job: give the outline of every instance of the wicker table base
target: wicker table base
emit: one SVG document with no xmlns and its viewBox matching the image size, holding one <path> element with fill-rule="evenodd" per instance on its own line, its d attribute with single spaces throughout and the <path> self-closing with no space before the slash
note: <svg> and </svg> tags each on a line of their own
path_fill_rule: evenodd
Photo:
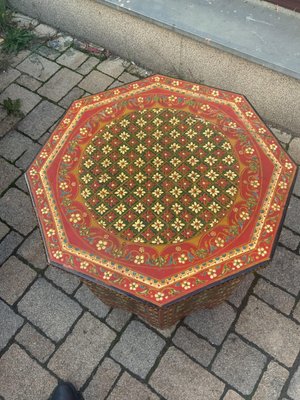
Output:
<svg viewBox="0 0 300 400">
<path fill-rule="evenodd" d="M 160 307 L 155 305 L 126 295 L 106 287 L 101 286 L 85 279 L 81 279 L 92 291 L 96 296 L 108 306 L 120 308 L 133 313 L 139 316 L 155 327 L 162 329 L 168 328 L 186 316 L 197 310 L 205 308 L 212 308 L 218 305 L 228 298 L 242 279 L 242 277 L 238 277 L 222 284 L 206 290 L 172 304 Z"/>
</svg>

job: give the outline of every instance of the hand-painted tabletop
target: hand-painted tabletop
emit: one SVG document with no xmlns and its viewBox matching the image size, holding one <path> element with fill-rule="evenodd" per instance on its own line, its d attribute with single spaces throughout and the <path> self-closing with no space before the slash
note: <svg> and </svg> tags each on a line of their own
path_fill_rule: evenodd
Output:
<svg viewBox="0 0 300 400">
<path fill-rule="evenodd" d="M 271 258 L 295 175 L 296 166 L 244 97 L 237 94 L 154 74 L 149 78 L 75 101 L 26 173 L 43 234 L 49 262 L 99 283 L 160 306 L 224 281 L 263 263 Z"/>
</svg>

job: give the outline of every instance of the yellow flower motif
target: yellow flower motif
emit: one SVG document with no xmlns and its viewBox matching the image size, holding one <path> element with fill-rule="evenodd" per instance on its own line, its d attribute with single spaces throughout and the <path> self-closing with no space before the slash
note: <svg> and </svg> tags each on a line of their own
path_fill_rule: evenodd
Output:
<svg viewBox="0 0 300 400">
<path fill-rule="evenodd" d="M 103 240 L 99 240 L 96 245 L 96 247 L 98 250 L 102 250 L 106 249 L 108 242 Z"/>
<path fill-rule="evenodd" d="M 162 79 L 159 77 L 154 77 L 154 81 L 157 82 L 158 82 Z"/>
<path fill-rule="evenodd" d="M 136 149 L 138 153 L 142 154 L 146 149 L 146 147 L 144 145 L 140 144 L 139 144 Z"/>
<path fill-rule="evenodd" d="M 269 224 L 268 224 L 263 228 L 265 229 L 267 233 L 269 233 L 273 232 L 273 227 Z"/>
<path fill-rule="evenodd" d="M 175 186 L 170 192 L 175 198 L 177 198 L 183 193 L 181 189 L 179 187 Z"/>
<path fill-rule="evenodd" d="M 270 148 L 273 152 L 274 151 L 279 147 L 274 143 L 273 142 L 270 146 Z"/>
<path fill-rule="evenodd" d="M 219 237 L 215 239 L 215 245 L 218 247 L 224 247 L 225 243 L 224 239 L 223 239 Z"/>
<path fill-rule="evenodd" d="M 209 269 L 207 273 L 209 275 L 210 279 L 212 279 L 216 277 L 217 275 L 216 270 L 214 269 Z"/>
<path fill-rule="evenodd" d="M 79 213 L 72 213 L 69 219 L 70 222 L 72 223 L 76 223 L 80 221 L 81 221 L 81 217 Z"/>
<path fill-rule="evenodd" d="M 157 182 L 161 181 L 163 177 L 161 174 L 157 173 L 156 172 L 153 176 L 153 180 Z"/>
<path fill-rule="evenodd" d="M 199 160 L 193 156 L 191 156 L 187 161 L 191 166 L 195 166 L 198 162 Z"/>
<path fill-rule="evenodd" d="M 206 157 L 204 161 L 206 161 L 204 162 L 211 166 L 216 163 L 217 159 L 217 158 L 211 156 L 211 155 L 207 157 Z"/>
<path fill-rule="evenodd" d="M 240 214 L 240 218 L 245 221 L 250 219 L 250 216 L 248 212 L 242 211 Z"/>
<path fill-rule="evenodd" d="M 189 206 L 189 210 L 190 208 L 194 213 L 198 214 L 202 209 L 202 207 L 199 203 L 195 202 L 193 203 Z"/>
<path fill-rule="evenodd" d="M 96 149 L 96 147 L 91 144 L 88 146 L 87 145 L 86 152 L 91 155 Z"/>
<path fill-rule="evenodd" d="M 227 164 L 230 165 L 234 163 L 234 159 L 231 155 L 227 155 L 224 159 L 223 157 L 223 161 Z"/>
<path fill-rule="evenodd" d="M 114 225 L 115 228 L 119 231 L 121 231 L 126 226 L 124 222 L 120 219 L 120 220 L 117 221 Z"/>
<path fill-rule="evenodd" d="M 68 118 L 67 118 L 63 120 L 63 123 L 67 125 L 70 123 L 70 119 Z"/>
<path fill-rule="evenodd" d="M 130 290 L 134 291 L 138 288 L 138 284 L 134 282 L 132 284 L 131 282 L 129 286 Z"/>
<path fill-rule="evenodd" d="M 228 170 L 224 175 L 230 180 L 232 181 L 233 180 L 237 177 L 237 175 L 234 171 L 230 170 Z"/>
<path fill-rule="evenodd" d="M 285 166 L 288 170 L 292 169 L 293 166 L 292 165 L 290 162 L 286 162 L 285 165 Z"/>
<path fill-rule="evenodd" d="M 31 169 L 30 171 L 30 175 L 33 176 L 37 175 L 37 171 L 35 169 Z"/>
<path fill-rule="evenodd" d="M 57 251 L 53 253 L 53 255 L 56 259 L 60 259 L 64 256 L 63 255 L 61 251 Z"/>
<path fill-rule="evenodd" d="M 262 128 L 259 128 L 258 132 L 262 134 L 266 132 L 266 129 Z"/>
<path fill-rule="evenodd" d="M 175 102 L 177 99 L 177 97 L 173 95 L 172 95 L 168 97 L 168 100 L 171 102 Z"/>
<path fill-rule="evenodd" d="M 200 87 L 197 85 L 193 85 L 191 89 L 194 91 L 199 91 Z"/>
<path fill-rule="evenodd" d="M 112 148 L 108 145 L 107 145 L 103 147 L 102 150 L 104 154 L 107 154 L 111 152 L 112 150 Z M 119 150 L 121 153 L 121 148 Z"/>
<path fill-rule="evenodd" d="M 180 204 L 176 203 L 174 204 L 173 204 L 171 208 L 173 212 L 177 215 L 181 213 L 180 212 L 184 209 L 183 208 Z"/>
<path fill-rule="evenodd" d="M 39 195 L 43 193 L 43 189 L 39 188 L 36 190 L 36 194 Z"/>
<path fill-rule="evenodd" d="M 138 187 L 134 193 L 136 196 L 140 197 L 140 198 L 144 196 L 146 192 L 145 191 L 142 187 Z M 153 193 L 154 195 L 154 192 Z"/>
<path fill-rule="evenodd" d="M 86 270 L 89 265 L 90 264 L 86 261 L 82 261 L 81 263 L 80 261 L 80 269 Z"/>
<path fill-rule="evenodd" d="M 105 113 L 109 115 L 113 113 L 113 109 L 111 107 L 107 107 L 109 108 L 106 108 L 105 112 L 107 112 Z"/>
<path fill-rule="evenodd" d="M 156 300 L 158 301 L 162 301 L 164 298 L 164 294 L 161 292 L 157 292 L 155 295 Z"/>
<path fill-rule="evenodd" d="M 80 102 L 76 102 L 75 104 L 75 108 L 80 108 L 80 107 L 82 103 Z"/>
<path fill-rule="evenodd" d="M 80 128 L 80 134 L 84 136 L 88 133 L 88 132 L 87 128 Z"/>
<path fill-rule="evenodd" d="M 156 202 L 152 208 L 153 211 L 157 214 L 161 214 L 163 212 L 164 208 L 165 207 L 161 204 L 157 202 L 157 204 Z"/>
<path fill-rule="evenodd" d="M 192 196 L 196 198 L 201 192 L 201 188 L 200 190 L 195 184 L 189 191 L 189 192 L 191 195 Z"/>
<path fill-rule="evenodd" d="M 116 212 L 120 215 L 126 211 L 126 206 L 123 204 L 119 204 L 115 209 Z"/>
<path fill-rule="evenodd" d="M 124 198 L 122 197 L 126 196 L 127 192 L 123 187 L 120 187 L 115 193 L 119 198 Z"/>
<path fill-rule="evenodd" d="M 201 229 L 203 227 L 203 223 L 199 220 L 196 217 L 191 224 L 194 229 L 197 230 Z"/>
<path fill-rule="evenodd" d="M 105 132 L 103 135 L 103 138 L 107 141 L 109 141 L 112 137 L 112 136 L 109 132 Z"/>
<path fill-rule="evenodd" d="M 215 90 L 213 90 L 212 93 L 212 95 L 217 97 L 218 95 L 219 97 L 219 91 Z"/>
<path fill-rule="evenodd" d="M 235 259 L 233 262 L 234 267 L 238 269 L 241 267 L 242 267 L 243 263 L 240 259 Z"/>
<path fill-rule="evenodd" d="M 107 271 L 105 272 L 104 273 L 103 278 L 107 280 L 109 280 L 111 278 L 112 274 L 111 272 Z"/>
<path fill-rule="evenodd" d="M 185 147 L 188 147 L 186 148 L 192 152 L 196 150 L 198 146 L 194 143 L 190 143 Z"/>
<path fill-rule="evenodd" d="M 200 107 L 200 108 L 205 111 L 209 110 L 210 108 L 210 106 L 206 104 L 205 104 Z"/>
<path fill-rule="evenodd" d="M 207 188 L 207 192 L 213 197 L 216 197 L 220 192 L 216 187 L 212 186 L 208 189 Z"/>
<path fill-rule="evenodd" d="M 186 262 L 187 260 L 188 262 L 188 258 L 184 253 L 182 254 L 178 257 L 178 262 L 181 264 L 185 264 Z"/>
<path fill-rule="evenodd" d="M 247 115 L 245 116 L 252 117 L 254 116 L 253 112 L 249 111 L 248 110 L 245 114 Z"/>
<path fill-rule="evenodd" d="M 221 207 L 218 203 L 214 202 L 210 204 L 208 208 L 209 209 L 214 213 L 216 214 L 217 213 L 220 211 Z"/>
<path fill-rule="evenodd" d="M 100 100 L 100 96 L 97 95 L 93 97 L 93 101 L 97 101 Z"/>
<path fill-rule="evenodd" d="M 87 168 L 89 168 L 94 165 L 94 162 L 93 161 L 89 159 L 90 160 L 88 160 L 84 162 L 84 166 Z M 103 166 L 103 163 L 102 164 Z"/>
<path fill-rule="evenodd" d="M 101 215 L 105 213 L 108 209 L 107 208 L 104 204 L 100 204 L 96 209 L 96 211 L 98 211 Z"/>
<path fill-rule="evenodd" d="M 173 82 L 172 80 L 172 85 L 175 86 L 179 86 L 179 81 L 178 80 L 174 80 Z"/>
<path fill-rule="evenodd" d="M 187 281 L 183 281 L 185 282 L 182 282 L 181 286 L 182 286 L 184 290 L 187 290 L 191 288 L 191 283 Z"/>
<path fill-rule="evenodd" d="M 228 126 L 234 129 L 237 128 L 237 124 L 233 122 L 229 122 Z"/>
<path fill-rule="evenodd" d="M 137 255 L 134 260 L 134 263 L 137 264 L 143 264 L 144 262 L 144 255 Z"/>
<path fill-rule="evenodd" d="M 49 212 L 49 208 L 47 207 L 43 207 L 41 210 L 41 212 L 43 215 L 48 213 Z"/>
<path fill-rule="evenodd" d="M 164 226 L 164 225 L 160 220 L 156 220 L 151 226 L 157 231 L 159 232 Z"/>
<path fill-rule="evenodd" d="M 178 232 L 183 229 L 183 228 L 185 225 L 177 216 L 175 220 L 172 224 L 171 224 L 174 229 Z"/>
<path fill-rule="evenodd" d="M 139 87 L 140 86 L 136 83 L 134 83 L 132 87 L 135 89 L 138 89 Z"/>
<path fill-rule="evenodd" d="M 123 169 L 124 168 L 128 165 L 128 163 L 124 158 L 120 160 L 119 159 L 118 164 L 120 167 L 121 168 Z"/>
<path fill-rule="evenodd" d="M 145 209 L 144 205 L 142 203 L 138 203 L 132 208 L 139 214 L 141 214 Z"/>
<path fill-rule="evenodd" d="M 176 171 L 174 171 L 170 176 L 170 178 L 176 182 L 181 178 L 181 175 Z"/>
<path fill-rule="evenodd" d="M 40 153 L 40 158 L 43 158 L 44 159 L 48 157 L 48 153 L 46 151 L 42 151 L 41 155 Z"/>
<path fill-rule="evenodd" d="M 211 170 L 208 171 L 205 176 L 209 178 L 211 181 L 215 181 L 215 179 L 217 179 L 219 175 L 217 172 L 211 169 Z"/>
<path fill-rule="evenodd" d="M 245 149 L 245 153 L 250 154 L 250 155 L 254 153 L 254 149 L 252 147 L 248 147 Z"/>
<path fill-rule="evenodd" d="M 86 188 L 82 191 L 81 190 L 81 194 L 84 199 L 85 199 L 91 196 L 92 193 L 90 189 Z"/>
<path fill-rule="evenodd" d="M 211 129 L 206 129 L 203 133 L 204 136 L 208 138 L 212 136 L 214 133 Z"/>
<path fill-rule="evenodd" d="M 50 237 L 54 236 L 55 234 L 55 230 L 53 229 L 49 229 L 47 232 L 47 236 Z"/>
<path fill-rule="evenodd" d="M 97 194 L 97 196 L 101 197 L 99 198 L 104 198 L 109 194 L 108 190 L 107 190 L 104 188 L 100 190 Z"/>
<path fill-rule="evenodd" d="M 71 160 L 71 156 L 67 154 L 62 157 L 62 158 L 64 162 L 70 162 Z"/>
<path fill-rule="evenodd" d="M 256 188 L 260 186 L 260 184 L 258 180 L 252 180 L 250 184 L 251 184 L 252 187 Z"/>
<path fill-rule="evenodd" d="M 263 256 L 265 256 L 267 253 L 266 249 L 262 247 L 258 248 L 258 255 Z"/>
<path fill-rule="evenodd" d="M 281 207 L 277 204 L 273 204 L 271 208 L 275 211 L 280 211 Z"/>
<path fill-rule="evenodd" d="M 238 103 L 242 102 L 242 98 L 240 97 L 235 97 L 234 100 L 237 104 Z"/>
<path fill-rule="evenodd" d="M 135 180 L 139 183 L 142 183 L 146 178 L 147 177 L 140 172 L 134 176 Z"/>
<path fill-rule="evenodd" d="M 101 175 L 100 175 L 98 179 L 99 184 L 100 183 L 104 183 L 111 179 L 109 175 L 105 173 Z M 88 174 L 86 175 L 81 179 L 84 180 L 86 184 L 87 183 L 91 180 L 92 180 L 92 177 Z"/>
<path fill-rule="evenodd" d="M 120 134 L 120 138 L 125 141 L 129 138 L 130 135 L 125 131 L 124 131 Z"/>
<path fill-rule="evenodd" d="M 163 192 L 160 188 L 155 189 L 152 193 L 156 198 L 162 197 L 160 196 L 164 193 Z M 144 193 L 145 195 L 145 192 Z"/>
<path fill-rule="evenodd" d="M 287 187 L 287 183 L 282 181 L 280 182 L 279 182 L 278 186 L 282 189 L 286 189 Z"/>
<path fill-rule="evenodd" d="M 63 182 L 61 183 L 60 183 L 59 187 L 64 190 L 68 188 L 68 186 L 67 182 Z"/>
<path fill-rule="evenodd" d="M 180 165 L 180 160 L 179 159 L 175 157 L 176 158 L 172 158 L 170 161 L 170 162 L 175 168 L 179 163 Z"/>
<path fill-rule="evenodd" d="M 133 226 L 139 233 L 145 226 L 145 225 L 142 220 L 138 219 L 133 225 Z"/>
<path fill-rule="evenodd" d="M 235 196 L 235 195 L 237 192 L 237 188 L 233 186 L 232 186 L 226 190 L 226 194 L 227 193 L 231 196 Z"/>
<path fill-rule="evenodd" d="M 53 138 L 54 141 L 56 141 L 60 138 L 59 137 L 58 135 L 54 135 Z"/>
</svg>

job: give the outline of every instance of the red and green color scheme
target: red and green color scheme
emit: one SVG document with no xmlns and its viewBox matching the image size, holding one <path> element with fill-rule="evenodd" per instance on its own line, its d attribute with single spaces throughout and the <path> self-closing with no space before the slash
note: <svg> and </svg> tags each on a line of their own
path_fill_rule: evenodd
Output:
<svg viewBox="0 0 300 400">
<path fill-rule="evenodd" d="M 231 279 L 271 258 L 295 175 L 296 166 L 244 97 L 240 95 L 155 74 L 146 79 L 75 101 L 27 172 L 27 178 L 43 234 L 50 262 L 94 282 L 122 293 L 161 306 L 166 305 L 204 289 Z"/>
</svg>

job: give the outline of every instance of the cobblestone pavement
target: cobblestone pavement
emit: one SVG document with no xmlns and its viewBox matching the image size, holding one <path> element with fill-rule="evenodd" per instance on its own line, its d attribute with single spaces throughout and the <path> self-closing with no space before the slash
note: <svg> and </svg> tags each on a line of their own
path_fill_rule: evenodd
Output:
<svg viewBox="0 0 300 400">
<path fill-rule="evenodd" d="M 41 238 L 23 175 L 26 169 L 72 101 L 82 96 L 135 80 L 148 74 L 133 64 L 117 58 L 110 58 L 102 62 L 98 57 L 74 48 L 72 38 L 63 35 L 30 51 L 23 51 L 11 60 L 11 67 L 0 75 L 0 101 L 8 97 L 21 99 L 24 117 L 11 129 L 15 122 L 0 109 L 0 264 L 0 400 L 43 400 L 49 398 L 59 379 L 72 380 L 87 400 L 155 400 L 159 399 L 178 400 L 231 400 L 250 399 L 259 400 L 300 400 L 300 218 L 300 174 L 298 177 L 274 259 L 266 269 L 247 276 L 232 297 L 218 308 L 197 312 L 170 329 L 162 331 L 153 328 L 132 314 L 115 309 L 110 309 L 100 301 L 74 276 L 48 266 Z M 300 163 L 300 139 L 274 128 L 274 133 L 298 163 Z M 57 33 L 44 25 L 38 25 L 36 31 L 41 35 Z"/>
</svg>

